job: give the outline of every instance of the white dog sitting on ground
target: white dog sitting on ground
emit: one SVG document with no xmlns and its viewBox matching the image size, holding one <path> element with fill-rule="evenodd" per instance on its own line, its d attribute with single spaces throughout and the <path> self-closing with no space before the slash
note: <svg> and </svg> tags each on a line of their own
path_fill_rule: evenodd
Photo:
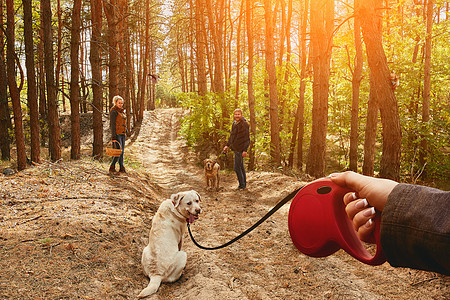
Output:
<svg viewBox="0 0 450 300">
<path fill-rule="evenodd" d="M 187 222 L 192 223 L 202 211 L 199 204 L 201 197 L 196 191 L 192 190 L 171 195 L 171 198 L 162 202 L 152 221 L 152 226 L 150 231 L 148 244 L 143 250 L 141 261 L 144 269 L 144 273 L 150 278 L 150 282 L 146 288 L 142 290 L 138 297 L 142 298 L 157 292 L 161 282 L 173 282 L 179 279 L 186 264 L 187 258 L 187 253 L 181 250 L 182 244 Z"/>
</svg>

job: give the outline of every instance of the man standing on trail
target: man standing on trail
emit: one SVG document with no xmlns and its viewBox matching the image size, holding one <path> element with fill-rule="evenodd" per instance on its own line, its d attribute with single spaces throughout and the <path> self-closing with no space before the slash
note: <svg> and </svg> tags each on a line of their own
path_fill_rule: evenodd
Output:
<svg viewBox="0 0 450 300">
<path fill-rule="evenodd" d="M 244 190 L 246 187 L 246 174 L 245 169 L 244 162 L 243 158 L 247 156 L 247 150 L 250 144 L 249 127 L 248 123 L 244 117 L 241 109 L 237 108 L 234 112 L 234 120 L 231 128 L 230 135 L 226 145 L 223 149 L 225 153 L 230 147 L 234 154 L 234 169 L 236 173 L 239 183 L 238 190 Z"/>
</svg>

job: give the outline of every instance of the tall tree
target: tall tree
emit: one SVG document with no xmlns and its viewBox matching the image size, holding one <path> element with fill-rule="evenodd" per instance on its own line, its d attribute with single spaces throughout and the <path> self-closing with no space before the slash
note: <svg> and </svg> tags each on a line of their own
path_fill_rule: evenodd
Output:
<svg viewBox="0 0 450 300">
<path fill-rule="evenodd" d="M 32 24 L 33 26 L 32 13 L 32 0 L 23 0 L 24 22 L 24 28 L 25 50 L 26 58 L 27 80 L 27 92 L 28 104 L 30 111 L 30 120 L 31 142 L 31 160 L 36 163 L 40 163 L 40 137 L 39 132 L 40 130 L 37 91 L 35 70 L 33 40 L 33 31 Z"/>
<path fill-rule="evenodd" d="M 397 101 L 392 86 L 390 79 L 390 72 L 387 63 L 387 59 L 383 48 L 381 28 L 378 21 L 378 8 L 382 6 L 382 1 L 378 0 L 368 0 L 361 2 L 359 13 L 361 18 L 361 26 L 367 53 L 368 63 L 373 79 L 374 88 L 379 106 L 383 131 L 383 152 L 381 162 L 380 175 L 381 177 L 399 180 L 400 170 L 401 136 L 401 131 Z"/>
<path fill-rule="evenodd" d="M 79 77 L 80 79 L 79 58 L 80 41 L 81 19 L 81 0 L 73 0 L 72 18 L 71 39 L 70 57 L 71 59 L 71 70 L 70 93 L 71 119 L 71 159 L 80 159 L 80 114 L 79 110 L 80 94 Z"/>
<path fill-rule="evenodd" d="M 47 107 L 45 74 L 44 69 L 44 51 L 43 30 L 42 24 L 39 28 L 39 36 L 41 37 L 38 42 L 37 49 L 37 68 L 38 76 L 39 104 L 39 112 L 40 124 L 45 125 L 41 127 L 41 146 L 44 147 L 48 138 L 48 126 L 46 126 L 48 124 L 47 117 Z M 42 11 L 43 4 L 41 0 L 40 5 L 40 11 Z M 41 14 L 40 18 L 41 24 L 43 23 L 43 15 Z"/>
<path fill-rule="evenodd" d="M 10 160 L 10 140 L 8 130 L 10 126 L 10 115 L 8 102 L 7 89 L 7 80 L 6 67 L 5 52 L 4 35 L 3 30 L 0 30 L 0 142 L 1 160 Z M 3 0 L 0 0 L 0 28 L 4 28 L 4 16 L 3 7 L 4 3 Z"/>
<path fill-rule="evenodd" d="M 264 0 L 264 13 L 266 29 L 265 32 L 265 44 L 266 66 L 269 79 L 269 108 L 271 132 L 271 155 L 272 163 L 276 166 L 281 166 L 281 152 L 279 128 L 278 107 L 277 81 L 275 63 L 274 36 L 272 7 L 271 0 Z"/>
<path fill-rule="evenodd" d="M 288 161 L 288 165 L 292 168 L 294 160 L 294 150 L 297 143 L 297 169 L 302 170 L 303 166 L 303 147 L 304 125 L 304 117 L 305 97 L 306 85 L 307 51 L 306 47 L 307 33 L 307 27 L 309 4 L 309 0 L 303 0 L 303 4 L 301 8 L 301 23 L 299 31 L 300 49 L 300 61 L 299 65 L 300 69 L 300 75 L 299 98 L 292 131 L 293 133 L 290 146 L 290 152 Z"/>
<path fill-rule="evenodd" d="M 332 39 L 334 15 L 334 0 L 318 0 L 311 2 L 311 36 L 313 73 L 314 77 L 313 82 L 312 128 L 310 145 L 306 168 L 306 172 L 315 177 L 321 177 L 325 175 L 326 140 L 328 117 L 328 101 L 330 68 L 330 64 L 332 45 Z"/>
<path fill-rule="evenodd" d="M 124 9 L 124 16 L 126 17 L 124 21 L 124 36 L 125 46 L 126 76 L 125 102 L 127 121 L 127 131 L 131 134 L 131 103 L 133 103 L 135 99 L 134 78 L 134 70 L 132 62 L 131 51 L 131 44 L 129 28 L 128 23 L 128 1 L 123 1 L 125 2 Z"/>
<path fill-rule="evenodd" d="M 357 172 L 358 168 L 358 151 L 357 153 L 358 145 L 359 111 L 359 106 L 360 86 L 362 78 L 363 64 L 363 53 L 361 33 L 360 22 L 360 16 L 356 15 L 354 19 L 354 33 L 355 53 L 356 51 L 355 60 L 355 66 L 353 71 L 352 84 L 352 98 L 351 121 L 350 143 L 349 160 L 349 170 Z M 359 2 L 361 0 L 355 0 L 355 6 L 358 10 Z"/>
<path fill-rule="evenodd" d="M 375 175 L 374 174 L 375 150 L 377 130 L 378 120 L 378 110 L 379 112 L 377 97 L 376 99 L 375 85 L 373 81 L 372 76 L 370 76 L 370 87 L 368 103 L 366 121 L 365 131 L 364 148 L 364 155 L 363 166 L 362 170 L 364 175 L 371 176 Z"/>
<path fill-rule="evenodd" d="M 109 107 L 113 107 L 112 101 L 113 97 L 118 94 L 118 81 L 119 59 L 118 51 L 117 47 L 118 43 L 117 38 L 117 18 L 118 20 L 117 11 L 117 6 L 118 0 L 109 0 L 105 1 L 102 1 L 107 22 L 108 26 L 108 52 L 109 60 L 108 64 L 109 86 Z"/>
<path fill-rule="evenodd" d="M 15 48 L 15 23 L 14 0 L 6 0 L 7 18 L 6 39 L 7 37 L 7 73 L 10 95 L 13 106 L 14 120 L 14 128 L 17 151 L 17 166 L 18 170 L 22 170 L 26 168 L 26 163 L 25 142 L 23 130 L 22 114 L 19 89 L 18 89 L 16 81 L 15 66 L 16 57 Z"/>
<path fill-rule="evenodd" d="M 205 40 L 206 33 L 204 32 L 205 24 L 204 26 L 205 18 L 204 20 L 205 4 L 204 0 L 196 0 L 196 11 L 195 15 L 196 25 L 196 51 L 197 74 L 198 94 L 201 96 L 205 96 L 207 91 L 207 81 L 205 60 L 206 50 L 206 38 Z"/>
<path fill-rule="evenodd" d="M 102 5 L 101 0 L 91 0 L 91 16 L 92 30 L 90 46 L 90 59 L 92 74 L 93 109 L 93 157 L 100 160 L 103 156 L 103 137 L 102 106 L 103 102 L 102 79 L 102 74 L 100 48 L 102 25 Z"/>
<path fill-rule="evenodd" d="M 140 94 L 139 101 L 139 109 L 138 122 L 142 122 L 143 118 L 146 90 L 147 81 L 148 77 L 148 62 L 150 42 L 150 36 L 149 32 L 150 22 L 150 13 L 149 0 L 146 0 L 145 3 L 145 35 L 144 40 L 145 42 L 143 46 L 144 50 L 142 57 L 142 66 L 143 70 L 142 73 L 142 77 L 140 81 L 139 94 Z M 180 64 L 183 62 L 179 62 Z"/>
<path fill-rule="evenodd" d="M 238 18 L 237 36 L 236 45 L 236 81 L 234 108 L 237 108 L 238 106 L 239 97 L 240 93 L 240 79 L 241 57 L 241 36 L 242 30 L 241 30 L 243 18 L 243 14 L 240 14 Z M 241 2 L 240 11 L 241 13 L 243 10 L 245 1 L 247 0 Z M 230 41 L 230 65 L 231 63 L 231 55 L 232 57 L 231 50 L 231 45 L 232 43 Z M 230 69 L 231 71 L 231 66 Z"/>
<path fill-rule="evenodd" d="M 210 29 L 211 37 L 213 45 L 214 77 L 213 78 L 214 92 L 217 93 L 218 100 L 220 104 L 222 112 L 222 117 L 223 123 L 218 125 L 222 127 L 229 118 L 227 110 L 227 103 L 225 103 L 223 70 L 224 70 L 223 40 L 224 4 L 224 0 L 218 0 L 214 11 L 212 4 L 212 0 L 206 0 L 206 6 L 209 22 L 209 24 L 214 24 Z"/>
<path fill-rule="evenodd" d="M 52 23 L 51 0 L 41 0 L 42 5 L 43 23 L 44 59 L 44 64 L 46 81 L 47 93 L 48 114 L 49 134 L 49 149 L 51 160 L 56 161 L 61 158 L 61 146 L 60 127 L 58 113 L 56 85 L 54 73 L 54 60 L 52 36 Z"/>
<path fill-rule="evenodd" d="M 423 123 L 420 157 L 420 162 L 423 167 L 427 161 L 427 157 L 428 147 L 427 138 L 424 133 L 428 131 L 428 124 L 430 120 L 430 102 L 431 80 L 431 62 L 432 40 L 433 16 L 433 12 L 434 0 L 427 0 L 426 13 L 426 31 L 424 61 L 424 83 L 423 94 L 422 117 L 422 125 Z"/>
<path fill-rule="evenodd" d="M 255 146 L 256 131 L 255 108 L 255 104 L 254 85 L 253 81 L 254 65 L 254 44 L 253 21 L 253 0 L 246 0 L 246 30 L 247 34 L 248 54 L 248 71 L 247 86 L 248 100 L 250 119 L 250 135 L 251 141 L 249 149 L 249 160 L 248 169 L 252 171 L 255 167 Z"/>
<path fill-rule="evenodd" d="M 61 15 L 62 15 L 61 10 L 61 5 L 60 0 L 57 0 L 57 9 L 56 13 L 57 17 L 57 27 L 58 25 L 57 31 L 56 52 L 56 58 L 55 77 L 56 97 L 58 100 L 58 87 L 60 83 L 60 76 L 62 72 L 61 67 L 62 57 L 62 27 L 63 27 Z M 62 79 L 61 85 L 63 85 L 64 76 L 62 76 L 61 75 Z"/>
</svg>

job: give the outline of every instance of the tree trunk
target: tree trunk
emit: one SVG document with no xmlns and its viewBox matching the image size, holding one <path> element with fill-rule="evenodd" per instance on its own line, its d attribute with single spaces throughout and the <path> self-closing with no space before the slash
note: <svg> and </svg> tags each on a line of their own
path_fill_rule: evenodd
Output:
<svg viewBox="0 0 450 300">
<path fill-rule="evenodd" d="M 223 69 L 224 58 L 223 53 L 223 21 L 224 15 L 223 0 L 218 0 L 216 4 L 217 5 L 216 9 L 215 14 L 218 18 L 214 18 L 214 14 L 212 6 L 211 0 L 206 0 L 208 16 L 210 24 L 215 24 L 211 29 L 211 37 L 213 41 L 213 54 L 214 68 L 213 77 L 214 91 L 217 95 L 220 105 L 222 112 L 222 123 L 220 124 L 218 129 L 222 129 L 229 118 L 227 110 L 227 105 L 225 102 L 224 88 Z"/>
<path fill-rule="evenodd" d="M 250 119 L 250 134 L 251 142 L 249 148 L 249 159 L 248 170 L 254 170 L 255 166 L 255 154 L 254 143 L 256 136 L 255 104 L 255 99 L 253 83 L 254 63 L 254 46 L 253 23 L 253 0 L 246 0 L 246 22 L 248 45 L 248 77 L 247 81 L 248 99 Z"/>
<path fill-rule="evenodd" d="M 76 160 L 80 158 L 80 114 L 79 110 L 80 94 L 79 77 L 80 79 L 79 58 L 78 60 L 80 43 L 81 9 L 81 0 L 74 0 L 73 3 L 72 18 L 71 41 L 71 48 L 70 52 L 71 64 L 70 98 L 71 114 L 71 159 Z"/>
<path fill-rule="evenodd" d="M 149 45 L 150 38 L 149 35 L 150 17 L 150 13 L 149 0 L 145 0 L 145 11 L 145 35 L 144 39 L 145 43 L 143 47 L 144 47 L 144 51 L 142 59 L 142 76 L 139 89 L 140 96 L 139 103 L 139 109 L 138 122 L 142 122 L 143 118 L 146 90 L 148 75 L 147 77 L 148 69 Z"/>
<path fill-rule="evenodd" d="M 131 45 L 129 29 L 128 24 L 128 19 L 125 18 L 123 22 L 124 29 L 123 30 L 124 38 L 125 44 L 124 42 L 125 52 L 125 63 L 126 61 L 125 70 L 126 74 L 125 75 L 125 79 L 126 83 L 125 88 L 125 105 L 126 109 L 125 111 L 127 119 L 127 128 L 128 134 L 131 134 L 131 113 L 132 109 L 131 104 L 135 96 L 134 91 L 134 71 L 132 63 L 131 50 L 132 45 Z M 124 15 L 128 17 L 128 1 L 125 1 L 124 8 Z"/>
<path fill-rule="evenodd" d="M 118 19 L 116 11 L 117 11 L 117 0 L 110 0 L 108 1 L 102 1 L 106 18 L 108 25 L 108 38 L 109 68 L 109 107 L 113 106 L 112 100 L 114 96 L 118 95 L 118 75 L 119 59 L 117 45 L 118 44 L 117 37 L 117 19 Z"/>
<path fill-rule="evenodd" d="M 119 48 L 118 57 L 119 70 L 118 75 L 118 95 L 121 95 L 124 99 L 128 98 L 126 94 L 126 66 L 125 61 L 126 63 L 125 39 L 125 28 L 126 18 L 125 20 L 126 14 L 125 15 L 126 8 L 124 8 L 128 5 L 127 1 L 118 1 L 118 16 L 117 21 L 118 23 L 117 28 L 117 32 L 118 50 Z M 125 105 L 124 108 L 128 109 Z"/>
<path fill-rule="evenodd" d="M 22 170 L 26 168 L 26 161 L 25 142 L 23 129 L 22 114 L 19 89 L 17 88 L 15 69 L 15 55 L 16 57 L 15 48 L 15 25 L 14 0 L 6 0 L 7 18 L 7 26 L 6 30 L 7 46 L 7 73 L 10 95 L 13 106 L 14 120 L 14 129 L 17 151 L 17 166 L 18 170 Z"/>
<path fill-rule="evenodd" d="M 274 38 L 273 35 L 273 26 L 271 0 L 264 0 L 264 12 L 266 29 L 265 32 L 265 44 L 266 66 L 269 79 L 269 104 L 271 135 L 271 141 L 270 150 L 272 163 L 276 166 L 281 166 L 281 153 L 279 129 L 278 108 L 277 81 L 275 63 Z"/>
<path fill-rule="evenodd" d="M 361 17 L 361 25 L 367 52 L 368 64 L 372 74 L 375 91 L 381 114 L 381 120 L 383 127 L 383 153 L 381 161 L 380 176 L 388 179 L 399 180 L 400 170 L 401 138 L 401 133 L 398 106 L 390 80 L 390 72 L 388 68 L 387 62 L 382 43 L 382 32 L 378 25 L 378 20 L 375 0 L 361 1 L 361 8 L 359 12 Z"/>
<path fill-rule="evenodd" d="M 298 145 L 297 152 L 297 169 L 302 170 L 303 166 L 303 147 L 304 125 L 304 104 L 306 85 L 306 70 L 307 66 L 306 63 L 307 57 L 306 42 L 307 36 L 306 38 L 307 24 L 308 18 L 309 0 L 303 0 L 304 4 L 303 8 L 301 12 L 302 18 L 299 38 L 300 42 L 300 64 L 299 66 L 301 71 L 300 76 L 299 98 L 292 132 L 293 132 L 292 138 L 290 146 L 290 152 L 289 157 L 288 164 L 291 168 L 293 166 L 294 156 L 294 152 L 296 144 Z"/>
<path fill-rule="evenodd" d="M 236 36 L 237 40 L 236 41 L 236 70 L 235 97 L 235 101 L 234 108 L 237 108 L 239 105 L 240 83 L 240 77 L 241 55 L 241 36 L 242 18 L 242 14 L 240 14 L 238 18 L 238 24 Z M 243 12 L 243 8 L 246 1 L 242 1 L 241 4 L 240 8 L 240 12 Z M 231 43 L 230 43 L 230 49 L 231 47 Z M 231 57 L 231 52 L 230 55 Z"/>
<path fill-rule="evenodd" d="M 0 30 L 0 142 L 1 160 L 10 160 L 10 140 L 9 135 L 8 128 L 10 128 L 10 114 L 8 102 L 7 87 L 7 82 L 6 65 L 4 49 L 6 48 L 4 42 L 4 37 L 3 30 Z M 4 28 L 3 16 L 4 16 L 3 8 L 4 4 L 3 0 L 0 0 L 0 28 Z"/>
<path fill-rule="evenodd" d="M 58 99 L 58 87 L 60 83 L 59 80 L 60 80 L 61 66 L 62 41 L 62 28 L 61 13 L 61 9 L 60 0 L 57 0 L 57 23 L 58 27 L 57 34 L 57 42 L 56 57 L 55 78 L 55 83 L 56 99 Z"/>
<path fill-rule="evenodd" d="M 52 16 L 50 0 L 42 0 L 43 16 L 44 63 L 47 91 L 48 116 L 49 130 L 49 147 L 50 157 L 52 161 L 58 161 L 61 157 L 61 150 L 60 127 L 58 114 L 56 86 L 54 74 L 54 61 L 53 50 L 52 35 L 51 18 Z"/>
<path fill-rule="evenodd" d="M 158 75 L 156 72 L 156 53 L 154 41 L 152 38 L 151 45 L 151 53 L 150 58 L 151 66 L 150 64 L 151 72 L 152 76 L 150 81 L 151 93 L 150 105 L 149 109 L 151 110 L 155 110 L 156 106 L 156 84 L 158 79 Z M 193 63 L 193 52 L 192 54 L 191 60 Z M 192 75 L 192 81 L 194 81 L 194 75 Z M 192 71 L 193 70 L 193 66 L 191 66 Z"/>
<path fill-rule="evenodd" d="M 93 111 L 93 157 L 99 160 L 101 160 L 103 156 L 103 124 L 102 120 L 103 108 L 102 74 L 101 63 L 100 49 L 102 25 L 102 7 L 101 0 L 91 0 L 91 12 L 92 32 L 90 46 L 90 60 L 92 72 Z"/>
<path fill-rule="evenodd" d="M 375 87 L 373 80 L 371 75 L 370 78 L 370 88 L 368 104 L 367 113 L 365 132 L 364 149 L 363 174 L 369 176 L 373 176 L 374 174 L 375 149 L 378 121 L 378 102 L 376 98 Z"/>
<path fill-rule="evenodd" d="M 204 5 L 204 0 L 196 0 L 196 29 L 197 63 L 197 74 L 198 94 L 201 96 L 205 96 L 207 92 L 207 81 L 205 61 L 205 54 L 206 42 L 205 38 L 206 34 L 204 31 L 205 26 L 204 25 L 204 13 L 205 9 Z"/>
<path fill-rule="evenodd" d="M 334 9 L 334 2 L 330 0 L 311 1 L 311 28 L 312 60 L 314 74 L 313 91 L 312 126 L 311 139 L 306 168 L 306 172 L 310 175 L 316 177 L 323 177 L 325 174 L 326 158 L 326 140 L 328 117 L 328 103 L 330 63 L 332 44 L 332 40 Z"/>
<path fill-rule="evenodd" d="M 24 28 L 25 50 L 26 58 L 27 80 L 27 90 L 28 104 L 30 111 L 30 120 L 31 142 L 31 161 L 38 163 L 40 162 L 40 139 L 39 132 L 40 128 L 39 123 L 39 117 L 37 93 L 36 80 L 34 57 L 33 40 L 33 31 L 32 27 L 33 23 L 32 16 L 32 5 L 31 0 L 23 0 L 24 22 Z"/>
<path fill-rule="evenodd" d="M 432 40 L 433 14 L 433 10 L 434 0 L 427 0 L 426 17 L 427 20 L 425 45 L 424 62 L 424 86 L 423 95 L 422 118 L 422 132 L 421 149 L 419 157 L 419 161 L 423 168 L 425 165 L 427 160 L 428 152 L 427 134 L 429 130 L 428 128 L 428 124 L 430 120 L 430 101 L 431 79 L 431 62 Z M 422 173 L 425 175 L 427 173 Z"/>
<path fill-rule="evenodd" d="M 363 54 L 361 34 L 360 21 L 360 17 L 356 14 L 354 21 L 354 37 L 356 57 L 355 58 L 355 68 L 353 72 L 352 85 L 352 99 L 351 122 L 350 141 L 349 164 L 349 170 L 357 172 L 358 170 L 358 140 L 359 118 L 359 107 L 360 85 L 362 79 L 363 63 Z M 355 5 L 356 9 L 358 9 L 359 1 L 355 1 Z"/>
<path fill-rule="evenodd" d="M 39 35 L 40 37 L 37 48 L 37 55 L 38 59 L 37 63 L 38 67 L 38 75 L 39 83 L 38 81 L 39 97 L 39 112 L 40 124 L 42 124 L 41 129 L 40 138 L 41 136 L 41 147 L 45 147 L 46 143 L 48 139 L 48 127 L 47 110 L 46 87 L 45 89 L 46 84 L 45 80 L 44 63 L 44 53 L 43 30 L 42 24 L 39 29 Z M 43 4 L 41 0 L 40 5 L 40 11 L 42 11 Z M 41 14 L 40 18 L 41 24 L 43 23 L 43 15 Z"/>
</svg>

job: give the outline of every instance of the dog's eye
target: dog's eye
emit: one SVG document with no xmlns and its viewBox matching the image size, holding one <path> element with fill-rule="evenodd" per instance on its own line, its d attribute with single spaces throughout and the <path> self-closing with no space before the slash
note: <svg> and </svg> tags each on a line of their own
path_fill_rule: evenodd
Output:
<svg viewBox="0 0 450 300">
<path fill-rule="evenodd" d="M 187 205 L 191 205 L 193 203 L 191 201 L 187 203 Z"/>
</svg>

